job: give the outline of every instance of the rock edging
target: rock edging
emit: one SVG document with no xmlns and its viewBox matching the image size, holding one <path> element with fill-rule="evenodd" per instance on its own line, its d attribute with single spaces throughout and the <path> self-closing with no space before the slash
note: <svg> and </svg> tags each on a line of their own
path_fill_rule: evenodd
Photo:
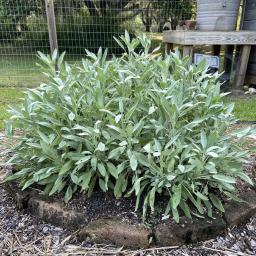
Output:
<svg viewBox="0 0 256 256">
<path fill-rule="evenodd" d="M 146 228 L 141 224 L 136 226 L 131 224 L 125 223 L 118 219 L 112 219 L 101 219 L 93 221 L 88 225 L 81 229 L 78 236 L 81 240 L 96 243 L 100 243 L 98 244 L 104 243 L 108 244 L 109 243 L 114 244 L 120 246 L 126 246 L 132 248 L 148 248 L 150 244 L 151 230 Z"/>
<path fill-rule="evenodd" d="M 6 184 L 7 191 L 15 200 L 18 209 L 24 209 L 40 219 L 55 225 L 63 227 L 72 230 L 78 230 L 78 238 L 89 242 L 98 243 L 109 243 L 117 245 L 136 249 L 139 248 L 147 248 L 152 245 L 157 246 L 179 246 L 184 244 L 197 242 L 211 239 L 224 232 L 229 228 L 239 224 L 256 214 L 256 192 L 252 190 L 247 191 L 240 195 L 244 202 L 238 203 L 233 201 L 226 203 L 225 207 L 226 211 L 224 215 L 216 215 L 214 219 L 207 218 L 201 219 L 194 218 L 192 220 L 182 217 L 178 225 L 171 220 L 167 220 L 160 223 L 149 229 L 142 224 L 133 225 L 120 219 L 110 218 L 105 218 L 93 220 L 88 224 L 83 212 L 67 209 L 63 203 L 50 199 L 39 194 L 36 190 L 30 189 L 26 191 L 22 191 L 12 184 Z"/>
</svg>

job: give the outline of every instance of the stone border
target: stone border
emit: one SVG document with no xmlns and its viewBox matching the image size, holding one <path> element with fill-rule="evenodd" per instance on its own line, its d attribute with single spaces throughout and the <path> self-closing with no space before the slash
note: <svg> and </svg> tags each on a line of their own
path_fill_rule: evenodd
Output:
<svg viewBox="0 0 256 256">
<path fill-rule="evenodd" d="M 88 224 L 86 224 L 86 216 L 81 212 L 73 210 L 67 209 L 64 203 L 50 199 L 39 194 L 38 190 L 29 189 L 23 192 L 11 182 L 6 185 L 7 192 L 13 197 L 18 209 L 24 209 L 33 215 L 44 221 L 73 231 L 78 229 L 78 238 L 83 241 L 99 243 L 113 244 L 117 246 L 122 246 L 134 249 L 141 248 L 147 248 L 151 246 L 177 246 L 211 239 L 224 232 L 229 228 L 241 223 L 256 214 L 256 191 L 248 190 L 239 196 L 246 201 L 242 203 L 232 201 L 225 205 L 226 213 L 222 216 L 217 214 L 214 219 L 207 218 L 201 219 L 195 218 L 192 220 L 182 217 L 178 225 L 171 220 L 167 220 L 151 228 L 147 228 L 142 224 L 135 225 L 127 223 L 120 219 L 109 218 L 93 220 Z"/>
</svg>

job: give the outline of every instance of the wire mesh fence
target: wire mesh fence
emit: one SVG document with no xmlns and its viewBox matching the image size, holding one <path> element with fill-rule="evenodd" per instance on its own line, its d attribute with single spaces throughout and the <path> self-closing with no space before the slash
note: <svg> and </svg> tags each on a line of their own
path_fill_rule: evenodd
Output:
<svg viewBox="0 0 256 256">
<path fill-rule="evenodd" d="M 123 34 L 125 30 L 129 31 L 131 36 L 135 36 L 145 31 L 152 39 L 155 45 L 161 44 L 161 32 L 165 29 L 175 29 L 179 20 L 195 18 L 195 10 L 196 8 L 194 0 L 54 0 L 0 0 L 0 86 L 36 86 L 41 78 L 37 71 L 35 65 L 36 59 L 35 55 L 38 50 L 46 53 L 50 52 L 49 30 L 47 24 L 47 18 L 46 11 L 47 5 L 52 1 L 54 6 L 54 18 L 56 25 L 57 42 L 59 51 L 66 51 L 68 61 L 76 61 L 85 56 L 85 48 L 94 52 L 100 47 L 108 49 L 109 54 L 120 54 L 122 50 L 112 37 L 117 37 Z"/>
<path fill-rule="evenodd" d="M 42 1 L 38 0 L 27 1 L 23 0 L 1 0 L 0 3 L 0 76 L 1 80 L 0 85 L 6 86 L 9 85 L 22 85 L 27 86 L 34 83 L 37 79 L 38 74 L 35 69 L 35 63 L 36 59 L 35 54 L 38 49 L 44 52 L 49 52 L 49 40 L 47 36 L 48 31 L 47 26 L 45 9 Z"/>
</svg>

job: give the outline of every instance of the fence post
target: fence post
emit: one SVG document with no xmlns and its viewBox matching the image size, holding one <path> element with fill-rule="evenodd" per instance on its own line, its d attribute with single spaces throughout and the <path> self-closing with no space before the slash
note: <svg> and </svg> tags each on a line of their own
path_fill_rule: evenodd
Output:
<svg viewBox="0 0 256 256">
<path fill-rule="evenodd" d="M 48 29 L 50 45 L 50 48 L 52 55 L 55 49 L 58 50 L 58 43 L 57 39 L 56 24 L 55 20 L 54 5 L 53 0 L 45 0 L 46 9 L 47 21 L 48 25 Z"/>
</svg>

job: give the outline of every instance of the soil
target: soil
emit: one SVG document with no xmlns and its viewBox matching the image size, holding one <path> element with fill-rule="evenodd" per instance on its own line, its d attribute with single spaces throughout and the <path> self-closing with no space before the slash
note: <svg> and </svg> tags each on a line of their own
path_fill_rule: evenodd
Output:
<svg viewBox="0 0 256 256">
<path fill-rule="evenodd" d="M 96 190 L 90 198 L 83 194 L 76 194 L 74 198 L 71 202 L 67 204 L 67 207 L 73 209 L 82 209 L 82 210 L 88 218 L 86 221 L 90 222 L 92 220 L 106 217 L 110 217 L 114 216 L 117 218 L 124 219 L 131 223 L 137 223 L 139 218 L 138 219 L 138 214 L 135 210 L 135 200 L 128 198 L 123 198 L 116 200 L 114 196 L 111 192 L 107 193 L 102 192 Z"/>
<path fill-rule="evenodd" d="M 234 228 L 228 231 L 227 234 L 219 236 L 215 239 L 204 243 L 200 243 L 189 246 L 184 246 L 176 248 L 155 248 L 147 250 L 134 251 L 130 251 L 105 245 L 99 245 L 77 242 L 76 233 L 71 233 L 67 230 L 44 223 L 24 212 L 17 211 L 12 200 L 7 194 L 2 183 L 0 186 L 0 255 L 121 255 L 199 255 L 256 255 L 256 215 L 245 224 Z M 141 217 L 141 213 L 134 213 L 134 206 L 135 204 L 133 199 L 125 199 L 115 200 L 113 196 L 109 193 L 97 192 L 89 199 L 82 195 L 77 194 L 68 207 L 73 208 L 78 207 L 84 211 L 88 217 L 88 222 L 99 217 L 105 217 L 112 216 L 126 219 L 135 224 Z M 256 155 L 252 155 L 249 162 L 245 166 L 251 177 L 255 180 Z M 0 164 L 0 179 L 2 171 L 7 172 L 9 167 Z M 250 145 L 256 145 L 255 139 L 251 139 Z M 0 132 L 0 140 L 7 140 Z M 162 216 L 157 216 L 158 221 Z"/>
<path fill-rule="evenodd" d="M 105 193 L 99 190 L 95 190 L 90 198 L 85 195 L 77 193 L 72 200 L 66 205 L 68 209 L 76 210 L 77 208 L 79 212 L 83 212 L 86 217 L 87 217 L 86 222 L 88 223 L 93 220 L 111 217 L 110 218 L 114 217 L 122 220 L 127 223 L 134 224 L 142 223 L 142 211 L 139 210 L 135 211 L 135 206 L 136 202 L 135 198 L 125 198 L 115 199 L 114 194 L 110 192 Z M 147 216 L 146 221 L 147 225 L 152 225 L 161 222 L 163 217 L 163 209 L 165 209 L 168 203 L 168 198 L 162 198 L 158 197 L 156 199 L 158 203 L 158 206 L 154 215 L 155 216 Z M 64 201 L 60 195 L 57 199 Z M 142 206 L 138 208 L 142 209 Z"/>
</svg>

